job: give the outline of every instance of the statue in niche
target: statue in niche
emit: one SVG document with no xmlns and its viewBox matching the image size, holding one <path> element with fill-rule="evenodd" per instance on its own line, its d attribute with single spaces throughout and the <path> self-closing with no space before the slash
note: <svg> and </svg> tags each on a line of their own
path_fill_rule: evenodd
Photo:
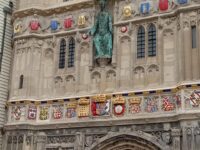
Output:
<svg viewBox="0 0 200 150">
<path fill-rule="evenodd" d="M 108 0 L 98 0 L 100 5 L 100 11 L 97 16 L 96 21 L 93 27 L 89 32 L 89 35 L 95 36 L 93 40 L 96 51 L 95 52 L 95 59 L 111 59 L 112 57 L 112 47 L 113 49 L 112 40 L 112 17 L 105 9 L 107 1 Z"/>
</svg>

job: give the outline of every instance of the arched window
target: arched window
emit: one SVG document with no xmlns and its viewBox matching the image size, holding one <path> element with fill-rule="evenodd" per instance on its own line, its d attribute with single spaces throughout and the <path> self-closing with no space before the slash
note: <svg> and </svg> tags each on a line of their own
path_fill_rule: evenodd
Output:
<svg viewBox="0 0 200 150">
<path fill-rule="evenodd" d="M 23 87 L 24 77 L 25 76 L 21 75 L 19 81 L 19 89 L 22 89 Z"/>
<path fill-rule="evenodd" d="M 154 24 L 152 24 L 149 26 L 148 33 L 148 56 L 156 56 L 156 28 Z"/>
<path fill-rule="evenodd" d="M 60 49 L 59 62 L 59 67 L 60 69 L 65 68 L 65 60 L 66 46 L 66 42 L 63 38 L 60 43 Z"/>
<path fill-rule="evenodd" d="M 69 41 L 69 46 L 68 59 L 68 68 L 74 67 L 74 62 L 75 48 L 75 42 L 74 38 L 70 38 Z"/>
<path fill-rule="evenodd" d="M 137 58 L 144 58 L 145 56 L 145 30 L 143 26 L 140 26 L 138 30 L 137 37 Z"/>
</svg>

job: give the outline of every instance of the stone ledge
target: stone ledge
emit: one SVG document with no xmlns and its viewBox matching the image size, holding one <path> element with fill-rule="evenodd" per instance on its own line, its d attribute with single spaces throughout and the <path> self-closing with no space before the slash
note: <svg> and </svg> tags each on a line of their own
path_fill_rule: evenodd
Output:
<svg viewBox="0 0 200 150">
<path fill-rule="evenodd" d="M 49 123 L 39 124 L 23 123 L 13 124 L 9 123 L 5 124 L 4 129 L 5 130 L 28 130 L 26 129 L 33 130 L 37 130 L 56 129 L 74 128 L 93 127 L 97 127 L 114 126 L 133 125 L 143 124 L 162 123 L 176 122 L 180 121 L 193 120 L 198 120 L 200 117 L 200 113 L 192 113 L 188 114 L 184 113 L 182 114 L 178 114 L 170 116 L 167 116 L 167 115 L 154 118 L 155 117 L 137 118 L 130 118 L 122 119 L 118 118 L 114 120 L 115 119 L 106 120 L 102 120 L 84 121 L 72 122 L 68 123 L 64 122 L 60 123 L 59 122 Z"/>
</svg>

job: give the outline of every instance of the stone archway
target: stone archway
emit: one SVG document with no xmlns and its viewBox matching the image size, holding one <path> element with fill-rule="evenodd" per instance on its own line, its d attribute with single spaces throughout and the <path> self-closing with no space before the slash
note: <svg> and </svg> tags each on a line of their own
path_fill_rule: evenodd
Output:
<svg viewBox="0 0 200 150">
<path fill-rule="evenodd" d="M 139 133 L 141 134 L 133 133 L 110 133 L 104 137 L 95 142 L 89 149 L 90 150 L 169 150 L 170 148 L 162 142 L 157 140 L 156 139 L 155 137 L 149 134 L 142 132 Z"/>
</svg>

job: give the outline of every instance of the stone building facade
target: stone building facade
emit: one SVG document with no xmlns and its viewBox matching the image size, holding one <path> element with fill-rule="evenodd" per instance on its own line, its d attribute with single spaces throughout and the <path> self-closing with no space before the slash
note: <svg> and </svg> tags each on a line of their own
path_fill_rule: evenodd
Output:
<svg viewBox="0 0 200 150">
<path fill-rule="evenodd" d="M 12 49 L 11 45 L 12 37 L 12 32 L 11 19 L 12 11 L 14 3 L 14 0 L 11 4 L 11 1 L 7 0 L 2 0 L 0 3 L 0 131 L 1 129 L 0 136 L 0 149 L 2 149 L 2 136 L 3 126 L 6 121 L 6 112 L 5 108 L 8 97 L 8 90 L 10 70 L 11 65 L 11 61 L 12 53 L 11 55 Z"/>
<path fill-rule="evenodd" d="M 154 150 L 158 149 L 167 150 L 198 150 L 200 146 L 200 71 L 200 46 L 199 42 L 200 34 L 200 1 L 194 0 L 109 0 L 106 6 L 113 19 L 113 44 L 112 59 L 108 61 L 104 59 L 94 59 L 95 49 L 93 43 L 93 37 L 88 34 L 95 21 L 100 8 L 97 0 L 71 0 L 67 1 L 57 0 L 39 0 L 18 0 L 18 10 L 13 13 L 14 39 L 13 50 L 14 54 L 9 98 L 8 103 L 8 120 L 4 128 L 4 150 L 116 150 L 139 149 Z"/>
</svg>

